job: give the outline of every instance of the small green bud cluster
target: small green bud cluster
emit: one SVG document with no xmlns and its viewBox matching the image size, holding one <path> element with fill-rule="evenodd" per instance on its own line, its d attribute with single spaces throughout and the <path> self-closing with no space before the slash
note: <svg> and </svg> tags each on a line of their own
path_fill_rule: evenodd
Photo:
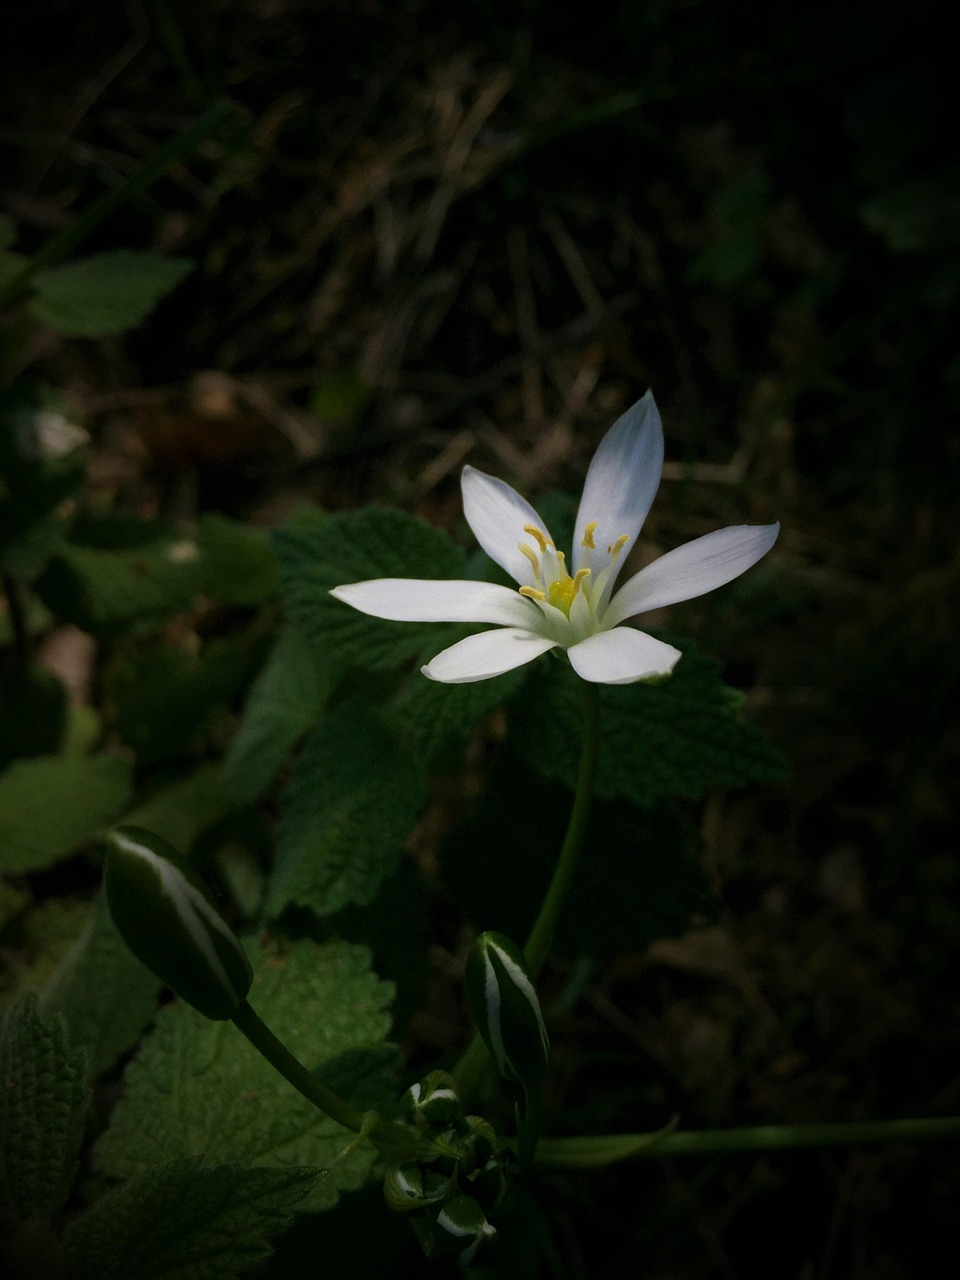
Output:
<svg viewBox="0 0 960 1280">
<path fill-rule="evenodd" d="M 424 1155 L 418 1160 L 399 1163 L 388 1168 L 383 1189 L 389 1207 L 408 1214 L 426 1256 L 454 1255 L 464 1268 L 484 1265 L 489 1260 L 497 1233 L 489 1219 L 502 1203 L 516 1161 L 511 1149 L 500 1142 L 492 1126 L 482 1117 L 465 1115 L 452 1076 L 436 1070 L 408 1090 L 402 1101 L 406 1115 L 422 1136 Z"/>
</svg>

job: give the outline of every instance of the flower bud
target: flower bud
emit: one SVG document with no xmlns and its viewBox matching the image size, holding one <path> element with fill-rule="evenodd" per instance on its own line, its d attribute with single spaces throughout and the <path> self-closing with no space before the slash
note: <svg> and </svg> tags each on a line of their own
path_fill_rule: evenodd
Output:
<svg viewBox="0 0 960 1280">
<path fill-rule="evenodd" d="M 436 1244 L 440 1251 L 457 1254 L 460 1265 L 465 1268 L 488 1261 L 491 1248 L 497 1236 L 496 1229 L 490 1224 L 476 1200 L 467 1195 L 460 1195 L 448 1201 L 437 1215 L 434 1222 Z"/>
<path fill-rule="evenodd" d="M 474 1021 L 502 1076 L 527 1086 L 539 1083 L 548 1065 L 549 1041 L 536 992 L 521 950 L 509 939 L 500 933 L 488 932 L 478 937 L 467 959 L 465 979 L 467 1002 Z"/>
<path fill-rule="evenodd" d="M 416 1162 L 406 1162 L 389 1166 L 384 1179 L 384 1196 L 389 1207 L 399 1212 L 415 1212 L 442 1200 L 450 1194 L 451 1179 L 439 1172 L 428 1169 Z"/>
<path fill-rule="evenodd" d="M 242 945 L 216 909 L 204 884 L 167 842 L 142 828 L 130 826 L 116 828 L 106 836 L 105 884 L 108 907 L 116 927 L 133 954 L 180 997 L 211 1020 L 231 1019 L 249 991 L 253 974 Z"/>
<path fill-rule="evenodd" d="M 453 1078 L 446 1072 L 438 1070 L 430 1073 L 422 1080 L 410 1086 L 404 1097 L 404 1106 L 411 1118 L 428 1126 L 445 1126 L 462 1116 L 462 1106 Z"/>
</svg>

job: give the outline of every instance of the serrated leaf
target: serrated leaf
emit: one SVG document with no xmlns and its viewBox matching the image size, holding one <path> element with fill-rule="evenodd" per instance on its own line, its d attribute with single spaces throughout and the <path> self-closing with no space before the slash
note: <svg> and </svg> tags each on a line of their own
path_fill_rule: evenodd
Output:
<svg viewBox="0 0 960 1280">
<path fill-rule="evenodd" d="M 277 589 L 277 563 L 268 532 L 230 519 L 219 513 L 206 513 L 197 524 L 197 540 L 201 555 L 201 583 L 204 593 L 225 604 L 258 605 L 270 598 Z"/>
<path fill-rule="evenodd" d="M 688 645 L 670 677 L 660 683 L 600 687 L 601 739 L 595 793 L 601 799 L 624 797 L 643 807 L 664 795 L 696 799 L 713 789 L 739 787 L 752 782 L 770 782 L 785 775 L 787 763 L 759 729 L 742 715 L 743 694 L 722 682 L 719 662 Z M 512 742 L 519 753 L 543 776 L 573 783 L 578 765 L 582 710 L 582 683 L 565 663 L 539 663 L 524 693 L 511 707 Z"/>
<path fill-rule="evenodd" d="M 251 1168 L 240 1165 L 205 1166 L 198 1161 L 176 1161 L 147 1170 L 105 1196 L 69 1226 L 63 1242 L 70 1280 L 230 1280 L 245 1274 L 271 1252 L 270 1240 L 288 1223 L 299 1204 L 324 1175 L 318 1168 Z"/>
<path fill-rule="evenodd" d="M 73 897 L 48 897 L 35 903 L 28 892 L 20 896 L 20 908 L 6 924 L 0 938 L 0 947 L 8 963 L 0 968 L 0 1008 L 21 993 L 39 991 L 49 979 L 87 924 L 90 912 L 90 903 Z"/>
<path fill-rule="evenodd" d="M 135 959 L 116 931 L 101 894 L 94 906 L 83 932 L 59 964 L 42 992 L 43 1008 L 63 1014 L 69 1028 L 71 1043 L 87 1050 L 91 1075 L 97 1077 L 109 1068 L 134 1045 L 155 1011 L 160 987 L 158 980 Z"/>
<path fill-rule="evenodd" d="M 308 907 L 323 917 L 350 903 L 365 904 L 372 900 L 382 880 L 395 869 L 400 850 L 427 798 L 420 766 L 401 747 L 379 716 L 358 697 L 332 710 L 308 739 L 281 800 L 281 818 L 277 838 L 277 856 L 267 895 L 267 913 L 274 918 L 290 903 Z"/>
<path fill-rule="evenodd" d="M 399 734 L 410 742 L 420 757 L 430 766 L 440 768 L 455 767 L 464 748 L 480 725 L 500 706 L 516 693 L 529 673 L 527 667 L 504 674 L 496 679 L 462 684 L 445 684 L 429 680 L 416 669 L 394 696 L 387 709 L 387 715 Z M 452 644 L 476 629 L 434 627 L 434 644 L 424 654 L 424 662 L 447 645 Z"/>
<path fill-rule="evenodd" d="M 88 757 L 64 756 L 43 756 L 15 762 L 0 777 L 0 870 L 15 875 L 44 869 L 64 857 L 118 813 L 129 800 L 131 788 L 131 766 L 127 760 L 108 752 Z"/>
<path fill-rule="evenodd" d="M 234 805 L 249 804 L 267 788 L 295 744 L 317 720 L 324 709 L 334 686 L 336 674 L 330 665 L 317 663 L 312 647 L 297 628 L 289 627 L 281 632 L 262 671 L 252 685 L 247 698 L 242 722 L 228 749 L 223 765 L 223 784 Z"/>
<path fill-rule="evenodd" d="M 331 597 L 328 592 L 336 585 L 380 577 L 455 578 L 464 576 L 465 556 L 444 532 L 410 515 L 390 509 L 369 508 L 359 512 L 330 516 L 317 525 L 275 530 L 273 540 L 280 566 L 280 591 L 288 617 L 300 627 L 325 661 L 335 660 L 339 665 L 371 670 L 387 670 L 403 665 L 438 638 L 435 624 L 388 622 L 367 616 Z"/>
<path fill-rule="evenodd" d="M 73 1182 L 87 1108 L 86 1065 L 83 1050 L 70 1050 L 65 1023 L 60 1016 L 42 1013 L 33 995 L 23 997 L 4 1017 L 0 1031 L 0 1191 L 0 1227 L 11 1235 L 35 1217 L 49 1217 L 60 1208 Z"/>
<path fill-rule="evenodd" d="M 98 1170 L 117 1179 L 133 1176 L 156 1164 L 202 1154 L 211 1161 L 247 1161 L 257 1166 L 331 1165 L 329 1176 L 310 1197 L 309 1208 L 330 1208 L 341 1191 L 361 1185 L 372 1163 L 373 1151 L 365 1144 L 334 1166 L 351 1135 L 296 1092 L 228 1022 L 210 1022 L 179 1001 L 160 1010 L 155 1027 L 126 1071 L 124 1093 L 94 1154 Z M 381 1046 L 389 1027 L 388 1003 L 393 990 L 369 971 L 369 951 L 340 942 L 321 946 L 304 939 L 285 951 L 246 944 L 256 974 L 250 1001 L 263 1014 L 272 1030 L 307 1067 L 324 1076 L 345 1053 Z"/>
<path fill-rule="evenodd" d="M 138 324 L 193 270 L 195 263 L 189 259 L 167 258 L 150 251 L 114 250 L 40 271 L 33 280 L 35 292 L 28 305 L 33 314 L 64 336 L 100 337 L 122 332 Z"/>
<path fill-rule="evenodd" d="M 672 805 L 661 803 L 641 811 L 625 801 L 594 803 L 584 845 L 556 932 L 556 948 L 563 956 L 587 955 L 600 958 L 643 949 L 653 941 L 682 934 L 695 918 L 711 918 L 717 901 L 699 861 L 695 832 Z M 473 815 L 450 831 L 441 854 L 444 881 L 479 928 L 499 930 L 521 940 L 529 932 L 551 878 L 567 826 L 572 797 L 558 782 L 546 782 L 523 765 L 508 747 L 489 774 L 487 788 Z M 495 838 L 491 836 L 490 813 L 497 814 Z"/>
<path fill-rule="evenodd" d="M 115 546 L 92 545 L 74 540 L 63 544 L 35 585 L 42 600 L 59 618 L 96 634 L 109 634 L 121 629 L 148 630 L 190 607 L 200 587 L 199 552 L 195 540 L 144 524 L 131 545 Z"/>
</svg>

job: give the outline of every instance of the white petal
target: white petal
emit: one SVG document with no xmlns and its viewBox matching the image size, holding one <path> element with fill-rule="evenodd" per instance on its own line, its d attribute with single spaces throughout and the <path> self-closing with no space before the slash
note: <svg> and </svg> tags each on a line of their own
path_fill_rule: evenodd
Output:
<svg viewBox="0 0 960 1280">
<path fill-rule="evenodd" d="M 661 420 L 652 393 L 648 392 L 622 416 L 602 439 L 589 467 L 577 516 L 573 550 L 574 570 L 588 566 L 595 575 L 608 564 L 607 548 L 625 534 L 629 538 L 618 556 L 618 563 L 623 563 L 639 532 L 657 492 L 662 472 L 664 448 Z M 596 550 L 581 546 L 587 524 L 598 522 L 593 537 Z"/>
<path fill-rule="evenodd" d="M 597 633 L 567 650 L 573 669 L 586 681 L 604 684 L 626 684 L 650 677 L 669 674 L 681 655 L 679 650 L 644 633 L 629 627 L 621 627 Z"/>
<path fill-rule="evenodd" d="M 605 626 L 615 625 L 637 614 L 697 597 L 731 581 L 751 567 L 772 547 L 781 527 L 777 524 L 761 526 L 732 526 L 698 538 L 669 552 L 629 579 L 612 599 L 603 619 Z"/>
<path fill-rule="evenodd" d="M 424 675 L 434 680 L 447 683 L 466 683 L 494 677 L 529 662 L 556 646 L 556 641 L 520 628 L 508 627 L 470 636 L 442 651 L 421 669 Z"/>
<path fill-rule="evenodd" d="M 332 589 L 330 594 L 360 611 L 377 617 L 400 621 L 449 622 L 481 622 L 523 626 L 536 625 L 539 613 L 535 605 L 507 586 L 467 580 L 427 580 L 386 578 L 341 585 Z"/>
<path fill-rule="evenodd" d="M 518 548 L 520 543 L 526 543 L 537 550 L 535 540 L 523 530 L 525 525 L 532 525 L 541 530 L 548 542 L 553 540 L 534 508 L 509 485 L 470 466 L 465 466 L 462 473 L 461 483 L 465 516 L 482 549 L 521 585 L 534 585 L 535 581 L 531 564 Z"/>
</svg>

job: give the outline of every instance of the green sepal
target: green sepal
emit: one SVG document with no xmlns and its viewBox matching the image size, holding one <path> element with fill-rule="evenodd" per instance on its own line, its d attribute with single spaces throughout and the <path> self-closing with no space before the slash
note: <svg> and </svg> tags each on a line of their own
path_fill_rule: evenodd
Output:
<svg viewBox="0 0 960 1280">
<path fill-rule="evenodd" d="M 411 1119 L 425 1127 L 434 1126 L 447 1126 L 462 1116 L 463 1108 L 454 1080 L 447 1072 L 438 1070 L 430 1073 L 420 1081 L 410 1086 L 403 1098 L 404 1109 Z"/>
<path fill-rule="evenodd" d="M 454 1254 L 463 1268 L 487 1262 L 497 1235 L 496 1229 L 489 1223 L 479 1204 L 472 1196 L 460 1195 L 450 1200 L 441 1208 L 434 1221 L 436 1245 L 441 1252 Z"/>
<path fill-rule="evenodd" d="M 549 1040 L 533 981 L 521 950 L 503 934 L 488 931 L 477 938 L 468 956 L 465 977 L 466 998 L 473 1020 L 501 1075 L 508 1080 L 536 1086 L 542 1078 L 548 1065 Z"/>
<path fill-rule="evenodd" d="M 439 1172 L 425 1168 L 414 1160 L 389 1166 L 384 1179 L 384 1194 L 387 1205 L 393 1210 L 401 1212 L 414 1212 L 445 1199 L 450 1195 L 452 1183 L 450 1178 Z"/>
<path fill-rule="evenodd" d="M 107 852 L 105 884 L 109 911 L 124 941 L 137 958 L 181 998 L 206 1017 L 215 1020 L 229 1020 L 244 1001 L 252 983 L 252 969 L 242 945 L 217 910 L 205 885 L 167 841 L 143 828 L 122 825 L 106 835 Z"/>
</svg>

